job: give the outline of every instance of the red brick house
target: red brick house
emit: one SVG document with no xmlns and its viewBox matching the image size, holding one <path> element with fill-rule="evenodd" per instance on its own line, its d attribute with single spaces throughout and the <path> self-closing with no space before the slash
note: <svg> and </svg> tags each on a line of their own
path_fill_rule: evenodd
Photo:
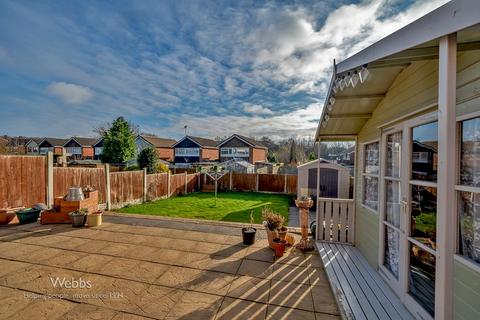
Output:
<svg viewBox="0 0 480 320">
<path fill-rule="evenodd" d="M 250 138 L 236 134 L 234 134 L 217 145 L 220 150 L 220 160 L 221 162 L 234 159 L 247 161 L 253 164 L 257 162 L 265 162 L 267 159 L 268 148 L 251 138 Z"/>
<path fill-rule="evenodd" d="M 190 136 L 186 136 L 173 145 L 174 151 L 174 158 L 175 164 L 186 164 L 204 162 L 214 162 L 219 160 L 219 150 L 217 146 L 217 141 L 205 138 L 196 137 Z"/>
<path fill-rule="evenodd" d="M 173 146 L 176 142 L 175 140 L 171 139 L 142 135 L 138 135 L 135 141 L 137 148 L 137 155 L 144 149 L 150 147 L 154 147 L 157 151 L 158 155 L 161 160 L 170 161 L 174 161 L 174 151 Z"/>
<path fill-rule="evenodd" d="M 75 160 L 94 159 L 94 144 L 99 140 L 95 138 L 71 137 L 64 145 L 65 149 L 65 153 L 69 161 L 70 160 Z"/>
</svg>

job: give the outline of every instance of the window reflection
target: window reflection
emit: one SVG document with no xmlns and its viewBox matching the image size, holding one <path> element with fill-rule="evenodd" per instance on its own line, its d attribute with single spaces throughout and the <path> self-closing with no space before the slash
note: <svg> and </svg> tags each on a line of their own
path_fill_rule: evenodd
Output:
<svg viewBox="0 0 480 320">
<path fill-rule="evenodd" d="M 468 258 L 480 263 L 480 193 L 462 192 L 460 194 L 460 234 L 460 253 Z"/>
<path fill-rule="evenodd" d="M 471 186 L 480 187 L 480 118 L 476 118 L 462 122 L 462 132 L 461 155 L 461 172 L 460 174 L 461 184 Z"/>
<path fill-rule="evenodd" d="M 386 180 L 386 202 L 385 206 L 386 216 L 386 220 L 390 223 L 396 227 L 400 227 L 400 182 L 396 181 Z"/>
<path fill-rule="evenodd" d="M 378 174 L 379 170 L 379 142 L 374 142 L 376 143 L 372 143 L 365 145 L 364 156 L 364 173 L 377 174 Z"/>
<path fill-rule="evenodd" d="M 401 147 L 402 133 L 398 131 L 397 133 L 391 134 L 387 136 L 386 149 L 387 153 L 386 154 L 386 176 L 391 177 L 400 177 L 400 171 L 401 151 Z"/>
<path fill-rule="evenodd" d="M 363 204 L 376 211 L 378 208 L 378 178 L 374 177 L 366 176 L 364 178 L 364 184 L 363 188 L 364 192 L 363 199 Z"/>
<path fill-rule="evenodd" d="M 435 256 L 428 252 L 413 244 L 410 244 L 410 255 L 409 278 L 409 293 L 429 314 L 434 315 L 435 287 Z"/>
<path fill-rule="evenodd" d="M 436 228 L 437 194 L 437 189 L 433 187 L 426 187 L 413 185 L 411 191 L 411 236 L 417 239 L 417 240 L 434 249 L 436 248 Z"/>
<path fill-rule="evenodd" d="M 412 133 L 413 144 L 412 147 L 412 179 L 417 180 L 437 181 L 438 157 L 438 126 L 437 122 L 434 122 L 413 128 Z"/>
</svg>

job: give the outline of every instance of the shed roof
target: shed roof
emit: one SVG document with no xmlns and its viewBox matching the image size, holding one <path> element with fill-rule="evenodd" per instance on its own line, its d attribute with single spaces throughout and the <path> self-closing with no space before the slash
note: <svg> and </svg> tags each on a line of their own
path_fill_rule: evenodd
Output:
<svg viewBox="0 0 480 320">
<path fill-rule="evenodd" d="M 369 119 L 401 71 L 415 61 L 438 59 L 438 52 L 439 38 L 446 35 L 457 32 L 458 51 L 480 49 L 480 12 L 477 0 L 453 0 L 386 37 L 339 63 L 333 66 L 332 78 L 328 90 L 322 113 L 316 134 L 316 140 L 320 139 L 327 140 L 331 137 L 348 139 L 352 139 L 362 128 Z M 364 77 L 355 87 L 349 79 L 353 76 L 358 80 L 361 73 Z"/>
</svg>

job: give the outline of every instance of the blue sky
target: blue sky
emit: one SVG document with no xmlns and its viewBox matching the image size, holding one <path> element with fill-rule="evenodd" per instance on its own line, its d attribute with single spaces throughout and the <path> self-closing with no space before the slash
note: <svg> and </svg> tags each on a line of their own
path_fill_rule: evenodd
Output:
<svg viewBox="0 0 480 320">
<path fill-rule="evenodd" d="M 74 135 L 93 136 L 92 129 L 121 115 L 139 125 L 143 131 L 177 139 L 183 135 L 183 126 L 188 125 L 189 134 L 213 137 L 238 133 L 255 137 L 266 135 L 276 138 L 313 136 L 320 115 L 333 59 L 343 59 L 443 4 L 446 0 L 420 1 L 411 0 L 321 1 L 123 1 L 0 1 L 0 134 L 67 137 Z"/>
</svg>

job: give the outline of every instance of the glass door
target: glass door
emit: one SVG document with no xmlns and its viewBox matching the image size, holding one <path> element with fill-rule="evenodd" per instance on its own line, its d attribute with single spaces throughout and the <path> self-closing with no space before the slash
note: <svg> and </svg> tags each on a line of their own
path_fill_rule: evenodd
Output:
<svg viewBox="0 0 480 320">
<path fill-rule="evenodd" d="M 382 154 L 380 181 L 380 236 L 379 267 L 380 273 L 412 313 L 421 319 L 433 319 L 434 315 L 436 260 L 436 215 L 438 155 L 437 151 L 438 141 L 437 137 L 438 127 L 435 114 L 428 114 L 383 131 L 381 144 Z"/>
<path fill-rule="evenodd" d="M 380 266 L 380 270 L 385 279 L 389 284 L 400 296 L 402 291 L 402 251 L 403 249 L 401 244 L 404 237 L 404 214 L 402 210 L 404 205 L 402 188 L 403 164 L 403 127 L 395 127 L 383 134 L 382 141 L 383 157 L 381 175 L 381 192 L 380 196 L 381 202 L 380 212 L 381 216 L 381 222 L 380 235 L 381 239 Z"/>
<path fill-rule="evenodd" d="M 407 216 L 408 220 L 407 231 L 407 290 L 406 304 L 414 310 L 424 318 L 434 317 L 436 258 L 437 177 L 438 161 L 438 123 L 434 121 L 420 124 L 413 122 L 407 129 L 411 137 L 409 149 L 409 175 L 407 201 Z"/>
</svg>

